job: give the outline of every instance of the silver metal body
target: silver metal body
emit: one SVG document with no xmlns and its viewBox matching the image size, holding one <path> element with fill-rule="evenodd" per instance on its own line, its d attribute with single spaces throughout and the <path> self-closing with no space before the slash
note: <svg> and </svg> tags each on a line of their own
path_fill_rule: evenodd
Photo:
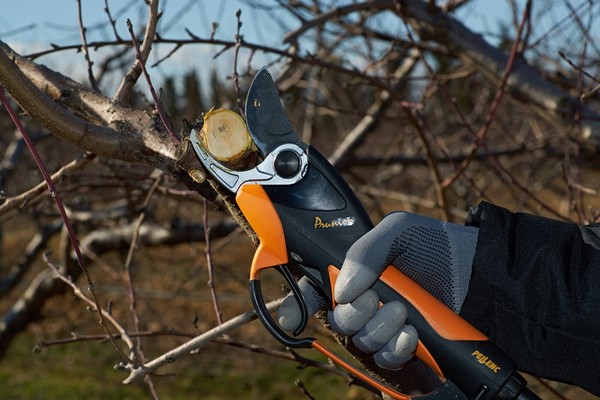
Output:
<svg viewBox="0 0 600 400">
<path fill-rule="evenodd" d="M 263 185 L 290 185 L 297 182 L 303 178 L 306 172 L 308 165 L 308 157 L 306 153 L 300 146 L 290 143 L 283 144 L 279 146 L 267 155 L 261 163 L 255 167 L 248 170 L 238 171 L 225 166 L 213 157 L 210 154 L 201 144 L 195 129 L 191 131 L 190 140 L 195 151 L 199 159 L 209 173 L 231 192 L 236 193 L 242 185 L 246 183 L 259 182 Z M 299 164 L 298 173 L 290 177 L 283 177 L 278 174 L 275 167 L 275 161 L 280 153 L 293 151 L 297 156 L 299 160 Z"/>
</svg>

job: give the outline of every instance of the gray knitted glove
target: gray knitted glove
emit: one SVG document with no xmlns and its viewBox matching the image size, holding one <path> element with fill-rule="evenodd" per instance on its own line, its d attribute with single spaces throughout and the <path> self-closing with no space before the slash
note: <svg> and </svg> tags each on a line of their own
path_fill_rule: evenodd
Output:
<svg viewBox="0 0 600 400">
<path fill-rule="evenodd" d="M 467 293 L 478 232 L 477 228 L 462 226 L 404 212 L 389 214 L 372 230 L 358 240 L 349 250 L 335 285 L 334 292 L 337 307 L 328 313 L 328 320 L 334 330 L 351 337 L 357 347 L 367 353 L 372 353 L 377 364 L 384 369 L 398 369 L 413 356 L 418 341 L 417 331 L 410 325 L 406 325 L 407 310 L 400 302 L 389 302 L 380 308 L 377 293 L 370 288 L 387 266 L 393 265 L 455 311 L 459 312 Z M 278 311 L 278 321 L 284 329 L 291 331 L 300 324 L 300 315 L 295 300 L 288 297 Z M 304 292 L 311 312 L 315 311 L 324 303 L 312 286 L 303 284 L 303 290 L 308 286 L 311 290 Z"/>
</svg>

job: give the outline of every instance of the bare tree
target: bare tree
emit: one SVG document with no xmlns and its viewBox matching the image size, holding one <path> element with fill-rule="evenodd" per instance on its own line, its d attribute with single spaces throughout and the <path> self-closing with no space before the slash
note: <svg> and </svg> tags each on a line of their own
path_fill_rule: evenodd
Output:
<svg viewBox="0 0 600 400">
<path fill-rule="evenodd" d="M 252 332 L 237 341 L 230 331 L 254 319 L 243 307 L 227 306 L 223 325 L 218 323 L 222 310 L 213 299 L 230 291 L 244 293 L 245 272 L 239 262 L 248 263 L 256 238 L 229 195 L 213 182 L 203 181 L 199 162 L 188 152 L 186 137 L 196 124 L 187 107 L 201 106 L 195 72 L 188 74 L 194 99 L 184 107 L 167 107 L 186 114 L 178 133 L 171 126 L 185 115 L 164 115 L 160 99 L 148 100 L 137 94 L 161 83 L 144 80 L 151 53 L 158 48 L 168 49 L 154 66 L 169 63 L 177 52 L 191 46 L 212 46 L 218 59 L 230 54 L 232 62 L 228 94 L 219 85 L 203 95 L 237 111 L 250 78 L 269 59 L 291 119 L 303 138 L 322 151 L 350 182 L 376 219 L 393 209 L 406 209 L 454 221 L 463 221 L 468 207 L 484 199 L 510 207 L 577 222 L 599 221 L 598 147 L 600 143 L 598 84 L 598 49 L 592 37 L 599 9 L 595 3 L 566 1 L 552 6 L 533 1 L 507 2 L 512 14 L 495 45 L 460 21 L 476 2 L 371 0 L 362 2 L 308 1 L 244 1 L 281 25 L 285 35 L 278 47 L 250 42 L 244 39 L 245 15 L 236 14 L 236 36 L 222 39 L 215 23 L 204 37 L 188 29 L 185 37 L 171 38 L 161 32 L 163 12 L 158 0 L 150 0 L 145 7 L 146 20 L 142 27 L 131 27 L 132 37 L 124 37 L 117 28 L 125 24 L 106 1 L 106 28 L 112 30 L 113 40 L 89 41 L 78 0 L 80 43 L 54 45 L 40 54 L 19 54 L 5 41 L 0 42 L 0 84 L 20 109 L 27 131 L 51 170 L 85 258 L 77 259 L 63 223 L 51 204 L 55 193 L 47 189 L 24 152 L 23 140 L 6 119 L 1 118 L 3 159 L 0 168 L 2 238 L 6 250 L 1 260 L 0 296 L 6 299 L 0 331 L 0 351 L 5 352 L 16 335 L 44 315 L 44 305 L 68 288 L 97 313 L 106 330 L 100 334 L 77 334 L 67 340 L 40 340 L 40 347 L 76 341 L 112 339 L 128 384 L 142 378 L 154 398 L 160 394 L 151 375 L 183 355 L 215 341 L 314 366 L 352 379 L 337 369 L 270 346 L 252 345 Z M 206 267 L 212 280 L 211 259 L 227 248 L 246 248 L 239 261 L 225 254 L 220 263 L 230 263 L 211 288 L 211 311 L 197 317 L 204 322 L 170 328 L 152 313 L 153 303 L 140 297 L 139 291 L 151 269 L 137 259 L 148 261 L 157 247 L 189 254 L 183 262 L 196 274 Z M 87 68 L 88 82 L 78 82 L 35 61 L 40 57 L 57 57 L 74 49 L 82 52 L 81 63 Z M 145 354 L 151 339 L 165 334 L 195 337 L 152 359 Z M 390 381 L 410 390 L 426 386 L 422 372 L 416 388 L 402 375 L 376 371 Z M 98 288 L 118 285 L 128 293 L 109 305 L 102 304 L 112 296 Z M 343 338 L 337 339 L 370 369 L 377 370 L 372 361 Z M 103 84 L 109 71 L 121 78 L 113 94 Z M 94 281 L 88 292 L 77 287 L 82 272 Z M 211 75 L 209 62 L 198 61 L 198 75 Z M 9 238 L 16 226 L 28 226 L 21 238 Z M 98 49 L 110 49 L 110 56 L 95 61 Z M 179 322 L 193 313 L 184 306 Z M 209 247 L 211 239 L 224 238 L 220 245 Z M 198 252 L 198 242 L 206 242 L 207 252 Z M 182 278 L 171 290 L 188 284 Z M 562 17 L 552 21 L 551 8 Z M 89 293 L 99 290 L 100 302 Z M 190 1 L 173 15 L 195 3 Z"/>
</svg>

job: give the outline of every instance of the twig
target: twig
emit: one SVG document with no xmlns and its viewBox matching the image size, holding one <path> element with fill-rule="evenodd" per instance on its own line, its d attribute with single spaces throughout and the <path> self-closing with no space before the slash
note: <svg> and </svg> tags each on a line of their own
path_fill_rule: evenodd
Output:
<svg viewBox="0 0 600 400">
<path fill-rule="evenodd" d="M 479 138 L 489 127 L 495 114 L 503 95 L 506 91 L 508 79 L 514 63 L 518 48 L 522 31 L 525 24 L 530 21 L 531 0 L 527 0 L 517 36 L 514 42 L 501 84 L 497 91 L 488 115 L 478 135 Z M 497 158 L 493 156 L 486 143 L 482 142 L 482 146 L 489 158 L 493 166 L 500 172 L 500 176 L 506 176 L 509 182 L 524 193 L 542 208 L 557 217 L 564 220 L 571 220 L 568 216 L 564 215 L 537 197 L 526 187 L 517 180 L 500 162 Z"/>
<path fill-rule="evenodd" d="M 342 368 L 331 362 L 323 362 L 310 358 L 305 357 L 290 349 L 283 351 L 270 348 L 251 343 L 241 341 L 228 337 L 218 337 L 212 340 L 213 343 L 221 344 L 280 359 L 299 363 L 298 368 L 303 369 L 308 367 L 318 369 L 327 373 L 335 375 L 345 379 L 348 384 L 362 387 L 375 393 L 380 393 L 372 387 L 361 380 L 357 379 Z M 43 340 L 38 342 L 31 351 L 35 352 L 39 352 L 48 347 L 57 346 L 90 341 L 101 342 L 108 340 L 107 335 L 81 335 L 73 332 L 71 337 L 51 340 Z M 151 331 L 129 332 L 126 334 L 131 338 L 137 338 L 142 337 L 149 338 L 164 337 L 168 336 L 172 337 L 195 338 L 196 334 L 188 332 L 184 332 L 172 330 L 167 330 L 163 331 Z M 115 338 L 120 338 L 120 335 L 114 335 Z"/>
<path fill-rule="evenodd" d="M 138 43 L 134 33 L 131 21 L 127 18 L 127 26 L 133 42 L 136 54 L 136 57 L 139 62 L 140 67 L 143 73 L 146 80 L 154 102 L 157 111 L 164 126 L 176 143 L 180 143 L 181 140 L 175 132 L 168 117 L 166 116 L 153 86 L 149 75 L 145 67 L 146 60 L 144 59 L 142 54 Z"/>
<path fill-rule="evenodd" d="M 217 22 L 213 22 L 211 26 L 211 30 L 210 39 L 214 39 L 216 34 L 219 27 L 219 23 Z"/>
<path fill-rule="evenodd" d="M 306 104 L 303 110 L 303 120 L 301 129 L 302 139 L 306 144 L 311 145 L 312 143 L 313 132 L 315 127 L 318 107 L 317 104 L 319 80 L 316 75 L 317 75 L 318 71 L 314 69 L 310 69 L 307 73 L 308 82 L 305 91 Z"/>
<path fill-rule="evenodd" d="M 134 283 L 133 274 L 133 258 L 134 252 L 137 247 L 137 243 L 141 226 L 145 218 L 147 209 L 153 196 L 161 181 L 163 174 L 159 171 L 150 188 L 142 205 L 142 212 L 139 214 L 134 226 L 134 230 L 125 264 L 126 278 L 130 308 L 133 320 L 134 330 L 141 331 L 141 321 L 137 307 L 137 300 Z M 145 363 L 146 358 L 141 338 L 137 337 L 135 341 L 136 343 L 136 354 L 141 364 Z M 150 375 L 144 379 L 154 399 L 158 398 L 154 383 Z"/>
<path fill-rule="evenodd" d="M 159 174 L 154 180 L 150 188 L 142 205 L 142 210 L 139 214 L 133 226 L 133 233 L 128 252 L 124 266 L 126 273 L 126 280 L 128 287 L 128 292 L 130 304 L 130 310 L 132 313 L 134 326 L 137 331 L 140 331 L 140 320 L 136 305 L 136 301 L 135 290 L 133 280 L 133 256 L 138 244 L 138 240 L 140 233 L 140 229 L 145 218 L 147 208 L 162 178 L 162 174 Z"/>
<path fill-rule="evenodd" d="M 299 37 L 307 31 L 332 19 L 337 18 L 356 11 L 362 11 L 373 6 L 378 7 L 389 7 L 392 3 L 391 1 L 387 1 L 383 1 L 367 2 L 364 3 L 352 4 L 339 7 L 334 7 L 330 10 L 322 13 L 316 16 L 310 21 L 304 21 L 297 29 L 286 34 L 283 39 L 283 43 L 291 43 L 297 41 Z M 370 4 L 368 3 L 380 3 L 378 4 Z"/>
<path fill-rule="evenodd" d="M 438 204 L 442 212 L 443 219 L 449 221 L 451 216 L 450 207 L 447 200 L 446 192 L 446 188 L 442 183 L 442 179 L 438 163 L 431 147 L 431 143 L 427 137 L 421 120 L 412 108 L 402 104 L 402 109 L 405 115 L 415 129 L 420 140 L 425 150 L 427 162 L 433 179 L 434 187 Z M 413 44 L 415 41 L 407 26 L 406 26 L 409 39 Z M 398 12 L 401 16 L 401 10 L 398 2 Z M 422 59 L 423 57 L 419 50 L 418 54 Z"/>
<path fill-rule="evenodd" d="M 469 157 L 463 161 L 458 169 L 452 177 L 446 179 L 443 183 L 444 188 L 450 185 L 462 175 L 470 163 L 474 158 L 475 154 L 481 145 L 488 153 L 487 145 L 483 142 L 493 121 L 507 87 L 509 78 L 517 57 L 520 53 L 518 51 L 520 47 L 522 30 L 525 24 L 528 21 L 530 8 L 530 2 L 528 2 L 525 8 L 525 14 L 524 14 L 515 39 L 513 43 L 509 57 L 499 86 L 497 89 L 489 111 L 485 118 L 484 122 L 477 133 L 472 132 L 476 140 L 471 150 Z"/>
<path fill-rule="evenodd" d="M 400 201 L 406 204 L 406 209 L 411 209 L 411 206 L 417 206 L 434 210 L 438 206 L 436 202 L 416 195 L 405 194 L 400 192 L 382 189 L 371 186 L 364 185 L 357 188 L 358 192 L 371 195 Z M 460 219 L 465 220 L 468 214 L 465 210 L 454 207 L 449 209 L 452 216 Z"/>
<path fill-rule="evenodd" d="M 287 351 L 282 351 L 268 348 L 254 344 L 242 342 L 229 338 L 216 338 L 214 342 L 228 345 L 258 353 L 270 356 L 299 363 L 299 368 L 313 367 L 328 373 L 339 376 L 345 379 L 348 385 L 354 385 L 362 387 L 376 394 L 380 394 L 380 392 L 367 383 L 351 374 L 331 361 L 325 362 L 321 362 L 314 359 L 305 357 L 293 350 L 288 348 Z"/>
<path fill-rule="evenodd" d="M 426 135 L 421 119 L 417 116 L 412 108 L 402 107 L 405 115 L 415 129 L 419 138 L 425 149 L 427 162 L 432 176 L 438 205 L 442 212 L 442 216 L 444 220 L 449 221 L 451 216 L 450 207 L 446 194 L 446 189 L 442 184 L 442 178 L 437 160 L 432 150 L 430 142 Z"/>
<path fill-rule="evenodd" d="M 12 197 L 6 199 L 4 203 L 0 205 L 0 215 L 3 215 L 9 211 L 16 208 L 24 208 L 27 204 L 29 202 L 46 191 L 48 188 L 47 182 L 42 182 L 27 191 Z M 60 181 L 73 172 L 82 169 L 94 159 L 97 155 L 86 152 L 61 168 L 51 176 L 51 181 Z"/>
<path fill-rule="evenodd" d="M 82 40 L 82 44 L 81 48 L 83 52 L 86 61 L 88 73 L 88 79 L 93 90 L 99 90 L 97 84 L 96 80 L 93 73 L 93 63 L 90 58 L 88 48 L 86 36 L 86 29 L 83 23 L 81 0 L 76 0 L 78 8 L 78 20 L 80 35 Z"/>
<path fill-rule="evenodd" d="M 130 351 L 132 357 L 135 347 L 133 341 L 129 336 L 126 331 L 111 314 L 100 308 L 95 300 L 91 299 L 84 295 L 80 288 L 75 285 L 71 279 L 60 273 L 59 268 L 52 263 L 49 258 L 49 252 L 46 252 L 43 256 L 43 258 L 46 263 L 61 281 L 68 285 L 76 296 L 84 301 L 95 311 L 102 316 L 101 318 L 111 323 L 116 328 L 120 335 L 120 339 L 124 341 Z M 115 337 L 106 329 L 106 325 L 104 325 L 107 336 L 110 340 L 117 348 L 121 354 L 123 354 L 125 359 L 131 360 L 131 357 L 127 357 L 114 342 Z"/>
<path fill-rule="evenodd" d="M 235 47 L 233 65 L 233 73 L 232 78 L 236 92 L 237 98 L 237 106 L 239 111 L 243 118 L 245 118 L 245 114 L 244 105 L 241 99 L 241 91 L 239 81 L 239 77 L 237 72 L 237 68 L 239 52 L 242 44 L 242 38 L 240 33 L 242 24 L 241 17 L 241 9 L 236 10 L 237 28 L 235 38 Z"/>
<path fill-rule="evenodd" d="M 174 45 L 176 46 L 163 57 L 159 59 L 151 65 L 151 68 L 155 67 L 159 65 L 163 62 L 168 59 L 180 49 L 183 47 L 183 44 L 178 43 L 178 44 Z"/>
<path fill-rule="evenodd" d="M 119 101 L 127 104 L 132 90 L 139 77 L 142 72 L 142 60 L 146 60 L 151 50 L 157 27 L 160 16 L 158 9 L 159 0 L 151 0 L 148 4 L 148 18 L 141 48 L 140 49 L 141 57 L 136 58 L 136 62 L 132 66 L 128 72 L 123 78 L 114 96 L 115 100 Z"/>
<path fill-rule="evenodd" d="M 576 209 L 580 221 L 587 220 L 584 209 L 584 194 L 570 185 L 573 179 L 580 183 L 582 179 L 579 165 L 571 163 L 571 152 L 566 150 L 567 157 L 564 160 L 564 167 L 566 176 L 567 192 L 567 202 L 571 205 L 571 209 Z M 583 48 L 580 59 L 580 64 L 585 65 L 590 45 L 593 45 L 590 40 L 590 35 L 593 18 L 590 13 L 586 26 L 571 5 L 567 5 L 573 18 L 584 34 L 584 41 Z M 580 97 L 578 102 L 574 110 L 574 117 L 575 127 L 580 133 L 582 129 L 581 121 L 582 117 L 582 106 L 585 99 L 584 93 Z M 583 93 L 584 80 L 582 76 L 586 71 L 582 71 L 578 76 L 577 83 L 577 93 Z M 572 147 L 574 159 L 578 159 L 580 154 L 580 147 L 578 143 L 574 143 Z M 569 147 L 569 142 L 564 144 Z"/>
<path fill-rule="evenodd" d="M 234 329 L 244 325 L 257 318 L 255 311 L 249 311 L 231 319 L 196 337 L 176 348 L 139 367 L 123 366 L 130 369 L 130 376 L 123 381 L 124 384 L 129 384 L 137 381 L 158 368 L 165 365 L 173 362 L 182 356 L 190 352 L 201 348 L 213 340 L 229 332 Z M 272 311 L 276 309 L 281 305 L 283 298 L 270 302 L 266 305 L 268 310 Z"/>
<path fill-rule="evenodd" d="M 581 93 L 580 100 L 582 102 L 586 102 L 589 98 L 593 96 L 600 91 L 600 84 L 598 84 L 598 85 L 586 92 L 582 94 Z"/>
<path fill-rule="evenodd" d="M 543 209 L 562 219 L 568 220 L 569 218 L 563 215 L 538 198 L 526 187 L 522 184 L 503 166 L 493 154 L 487 145 L 484 140 L 505 92 L 510 85 L 508 79 L 511 75 L 518 53 L 521 35 L 525 25 L 528 22 L 531 8 L 531 1 L 528 0 L 524 10 L 520 25 L 508 59 L 504 67 L 504 71 L 501 78 L 501 82 L 497 90 L 489 112 L 483 124 L 477 133 L 473 131 L 463 114 L 446 91 L 442 89 L 441 92 L 446 98 L 453 109 L 461 119 L 466 127 L 476 139 L 471 150 L 469 157 L 463 161 L 460 168 L 455 172 L 453 176 L 445 179 L 442 183 L 442 187 L 447 187 L 462 175 L 480 147 L 484 150 L 493 167 L 499 172 L 500 178 L 505 179 L 525 194 Z M 423 63 L 431 75 L 433 72 L 426 60 L 422 57 Z M 402 8 L 398 11 L 402 16 Z M 395 3 L 397 7 L 400 7 L 399 3 Z"/>
<path fill-rule="evenodd" d="M 51 340 L 42 340 L 36 343 L 36 344 L 32 350 L 34 352 L 41 352 L 44 348 L 69 344 L 75 343 L 95 341 L 100 342 L 104 342 L 110 339 L 105 335 L 82 335 L 72 332 L 71 337 Z M 131 338 L 146 337 L 161 337 L 165 336 L 193 338 L 196 334 L 174 331 L 152 331 L 128 332 L 127 336 Z M 116 339 L 120 339 L 121 337 L 118 333 L 112 336 Z"/>
<path fill-rule="evenodd" d="M 216 315 L 217 321 L 219 325 L 223 323 L 223 314 L 220 308 L 214 283 L 214 266 L 212 260 L 210 236 L 210 228 L 208 218 L 208 203 L 206 199 L 204 199 L 203 204 L 203 221 L 205 237 L 205 250 L 207 262 L 208 277 L 209 279 L 207 283 L 210 291 L 214 309 Z"/>
<path fill-rule="evenodd" d="M 0 321 L 0 357 L 2 356 L 16 335 L 24 330 L 31 321 L 39 320 L 42 308 L 51 297 L 63 292 L 63 283 L 53 277 L 54 273 L 49 268 L 41 271 L 35 276 L 31 280 L 10 309 Z M 199 225 L 176 226 L 169 228 L 156 224 L 147 223 L 141 226 L 139 242 L 146 247 L 165 246 L 171 246 L 183 243 L 195 243 L 203 241 L 204 235 L 203 227 Z M 96 229 L 85 236 L 81 241 L 80 247 L 89 260 L 94 260 L 90 253 L 96 254 L 96 258 L 111 250 L 126 250 L 133 234 L 134 227 L 132 223 L 125 226 L 102 228 Z M 232 232 L 241 230 L 235 222 L 228 219 L 212 226 L 212 234 L 213 238 L 226 236 Z M 71 262 L 67 262 L 65 265 L 71 278 L 76 281 L 83 271 Z"/>
<path fill-rule="evenodd" d="M 367 134 L 375 129 L 379 124 L 387 107 L 392 103 L 392 97 L 389 90 L 383 90 L 379 96 L 371 105 L 363 117 L 336 148 L 333 154 L 328 159 L 336 168 L 343 169 L 349 158 L 349 156 L 362 142 Z M 415 50 L 411 50 L 410 54 L 404 60 L 394 73 L 394 78 L 397 82 L 401 82 L 404 77 L 413 70 L 417 60 Z M 392 87 L 391 90 L 397 89 L 397 87 Z"/>
<path fill-rule="evenodd" d="M 581 74 L 592 80 L 594 82 L 599 83 L 600 81 L 597 77 L 589 73 L 582 67 L 578 65 L 569 58 L 563 51 L 559 51 L 558 55 L 574 69 Z M 585 35 L 584 51 L 582 53 L 584 56 L 589 40 L 589 36 L 590 28 L 583 26 L 583 23 L 578 16 L 577 12 L 566 2 L 567 7 L 570 8 L 570 13 L 572 17 L 583 32 L 589 33 Z M 583 65 L 583 62 L 580 63 Z"/>
<path fill-rule="evenodd" d="M 7 180 L 14 171 L 23 153 L 23 150 L 25 146 L 23 139 L 17 129 L 15 129 L 12 140 L 7 144 L 5 145 L 5 149 L 0 161 L 0 205 L 4 203 L 7 199 L 5 191 L 6 190 Z M 32 137 L 34 141 L 36 140 Z"/>
<path fill-rule="evenodd" d="M 306 387 L 301 379 L 296 379 L 294 383 L 297 385 L 306 398 L 307 398 L 311 400 L 315 400 L 315 397 L 312 396 Z"/>
<path fill-rule="evenodd" d="M 113 30 L 114 35 L 118 42 L 122 42 L 122 39 L 118 33 L 117 29 L 116 28 L 116 20 L 112 17 L 109 6 L 108 1 L 109 0 L 105 0 L 105 5 L 104 10 L 106 13 Z"/>
</svg>

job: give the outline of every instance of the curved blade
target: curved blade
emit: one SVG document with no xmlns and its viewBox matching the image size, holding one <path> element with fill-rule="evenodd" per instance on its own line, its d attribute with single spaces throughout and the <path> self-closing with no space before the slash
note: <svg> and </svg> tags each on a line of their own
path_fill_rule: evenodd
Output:
<svg viewBox="0 0 600 400">
<path fill-rule="evenodd" d="M 288 120 L 279 98 L 279 94 L 274 82 L 270 74 L 266 69 L 262 69 L 255 77 L 249 89 L 246 102 L 246 118 L 248 127 L 251 137 L 263 156 L 267 156 L 276 148 L 283 144 L 290 143 L 296 144 L 305 150 L 307 146 L 301 141 Z"/>
</svg>

